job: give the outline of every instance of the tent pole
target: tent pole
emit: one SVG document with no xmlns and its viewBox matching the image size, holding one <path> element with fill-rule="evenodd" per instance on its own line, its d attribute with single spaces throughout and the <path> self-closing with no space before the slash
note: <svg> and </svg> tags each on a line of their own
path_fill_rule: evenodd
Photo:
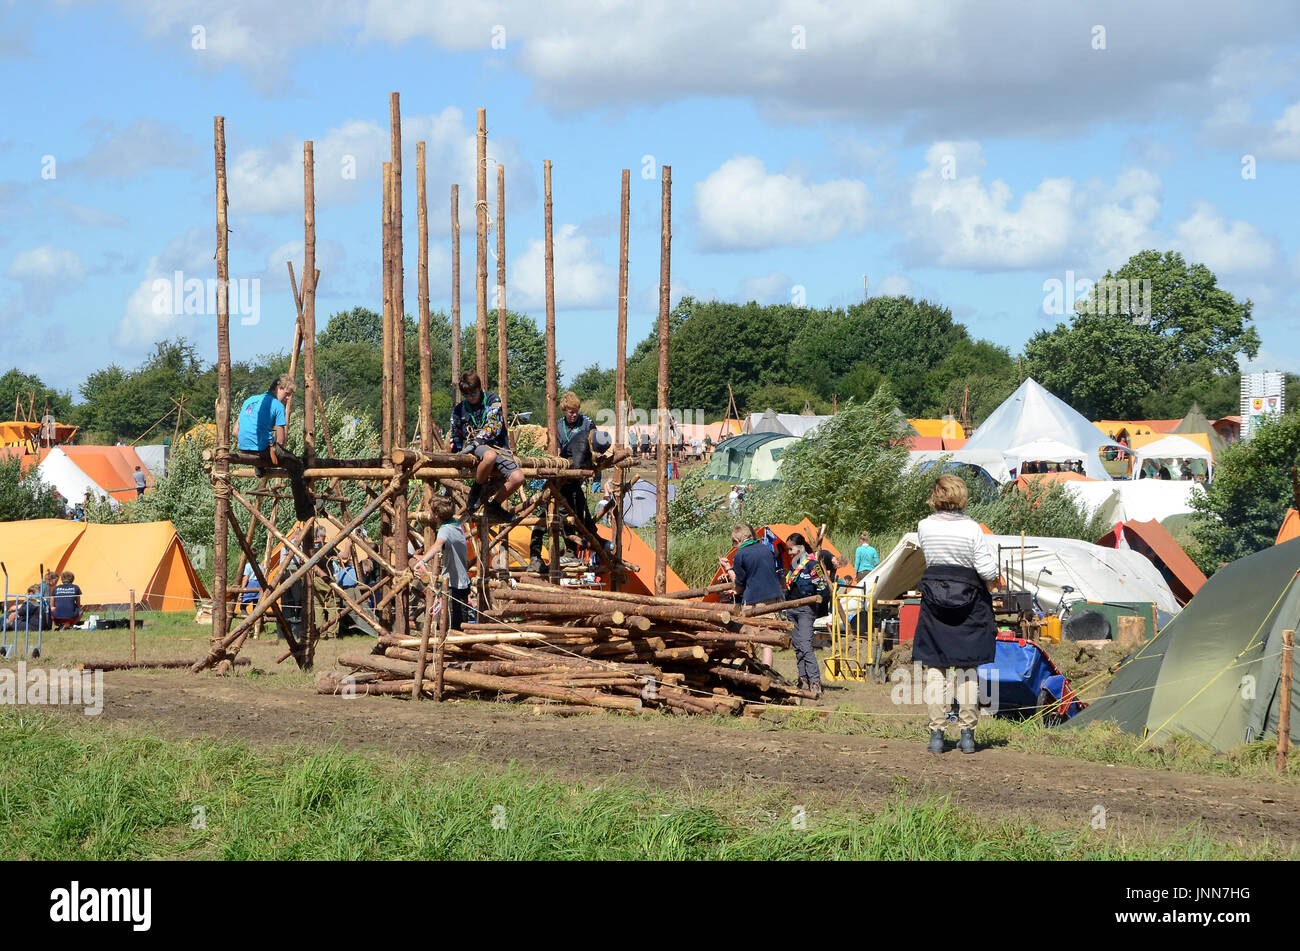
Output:
<svg viewBox="0 0 1300 951">
<path fill-rule="evenodd" d="M 670 270 L 671 244 L 671 167 L 666 165 L 661 168 L 662 186 L 661 207 L 661 267 L 659 297 L 658 348 L 658 442 L 656 455 L 657 489 L 655 595 L 662 595 L 666 592 L 668 448 L 669 392 Z"/>
</svg>

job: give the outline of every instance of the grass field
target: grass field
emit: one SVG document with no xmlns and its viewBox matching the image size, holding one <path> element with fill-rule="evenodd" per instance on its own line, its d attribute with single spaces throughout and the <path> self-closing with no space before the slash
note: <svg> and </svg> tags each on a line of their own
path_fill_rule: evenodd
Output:
<svg viewBox="0 0 1300 951">
<path fill-rule="evenodd" d="M 1050 832 L 1016 819 L 977 820 L 940 798 L 909 800 L 901 793 L 875 811 L 860 813 L 793 802 L 788 792 L 738 798 L 714 791 L 662 791 L 633 783 L 575 784 L 514 768 L 494 769 L 460 763 L 429 763 L 415 758 L 301 750 L 265 751 L 230 743 L 165 740 L 125 728 L 88 726 L 44 713 L 0 709 L 0 855 L 21 859 L 219 858 L 224 859 L 1026 859 L 1217 859 L 1286 857 L 1272 846 L 1243 848 L 1216 843 L 1195 832 L 1142 840 L 1122 840 L 1103 831 Z"/>
</svg>

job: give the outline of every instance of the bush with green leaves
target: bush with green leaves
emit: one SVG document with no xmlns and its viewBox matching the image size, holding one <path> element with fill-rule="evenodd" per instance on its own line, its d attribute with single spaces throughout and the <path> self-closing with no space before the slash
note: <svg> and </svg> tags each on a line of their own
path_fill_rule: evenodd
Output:
<svg viewBox="0 0 1300 951">
<path fill-rule="evenodd" d="M 1094 542 L 1111 527 L 1098 512 L 1089 517 L 1078 505 L 1063 484 L 1032 481 L 1026 489 L 1020 490 L 1012 482 L 993 498 L 968 504 L 966 513 L 987 526 L 994 534 L 1070 538 Z"/>
<path fill-rule="evenodd" d="M 41 481 L 36 468 L 32 467 L 25 474 L 21 470 L 21 458 L 15 457 L 0 460 L 0 521 L 15 521 L 20 520 L 63 517 L 65 513 L 65 504 L 54 488 Z"/>
<path fill-rule="evenodd" d="M 1300 461 L 1300 414 L 1289 413 L 1278 420 L 1267 422 L 1253 434 L 1249 441 L 1233 444 L 1220 456 L 1214 471 L 1214 478 L 1203 493 L 1194 493 L 1191 500 L 1194 512 L 1189 529 L 1199 549 L 1192 553 L 1205 573 L 1210 574 L 1222 564 L 1236 560 L 1272 545 L 1289 506 L 1294 504 L 1290 472 Z"/>
</svg>

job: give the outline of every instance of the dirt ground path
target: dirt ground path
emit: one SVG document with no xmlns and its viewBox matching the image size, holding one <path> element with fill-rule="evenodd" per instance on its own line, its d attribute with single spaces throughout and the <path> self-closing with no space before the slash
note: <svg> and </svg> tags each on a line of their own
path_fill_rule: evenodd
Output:
<svg viewBox="0 0 1300 951">
<path fill-rule="evenodd" d="M 777 729 L 737 729 L 702 721 L 676 722 L 657 717 L 533 717 L 475 702 L 413 704 L 388 698 L 344 699 L 317 695 L 304 683 L 287 685 L 246 678 L 192 677 L 184 672 L 121 672 L 105 673 L 104 721 L 126 723 L 168 736 L 241 740 L 253 745 L 335 745 L 355 751 L 386 750 L 442 761 L 470 758 L 493 764 L 516 762 L 568 779 L 600 780 L 612 776 L 634 777 L 659 786 L 789 792 L 794 804 L 832 803 L 876 809 L 903 785 L 909 795 L 951 793 L 954 803 L 993 820 L 1016 814 L 1051 828 L 1088 829 L 1096 805 L 1105 806 L 1107 829 L 1121 834 L 1168 833 L 1199 823 L 1206 835 L 1223 842 L 1254 843 L 1270 840 L 1285 847 L 1300 845 L 1300 788 L 1288 784 L 1133 768 L 989 747 L 970 757 L 951 751 L 939 757 L 924 754 L 922 738 L 906 741 Z"/>
</svg>

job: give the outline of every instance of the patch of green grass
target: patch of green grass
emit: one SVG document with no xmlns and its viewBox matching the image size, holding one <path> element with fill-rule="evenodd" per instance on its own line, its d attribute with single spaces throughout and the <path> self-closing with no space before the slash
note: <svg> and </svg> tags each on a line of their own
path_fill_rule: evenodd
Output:
<svg viewBox="0 0 1300 951">
<path fill-rule="evenodd" d="M 1053 831 L 1011 818 L 996 822 L 975 818 L 939 798 L 909 800 L 901 793 L 871 812 L 854 812 L 840 804 L 823 809 L 782 790 L 748 793 L 655 789 L 621 779 L 600 785 L 568 782 L 516 768 L 496 769 L 465 763 L 430 763 L 416 758 L 302 750 L 256 751 L 231 743 L 165 740 L 119 727 L 83 724 L 44 713 L 0 709 L 0 855 L 12 859 L 222 858 L 227 859 L 893 859 L 1211 859 L 1284 857 L 1274 844 L 1243 848 L 1213 842 L 1196 828 L 1165 837 L 1128 838 L 1096 830 Z"/>
</svg>

